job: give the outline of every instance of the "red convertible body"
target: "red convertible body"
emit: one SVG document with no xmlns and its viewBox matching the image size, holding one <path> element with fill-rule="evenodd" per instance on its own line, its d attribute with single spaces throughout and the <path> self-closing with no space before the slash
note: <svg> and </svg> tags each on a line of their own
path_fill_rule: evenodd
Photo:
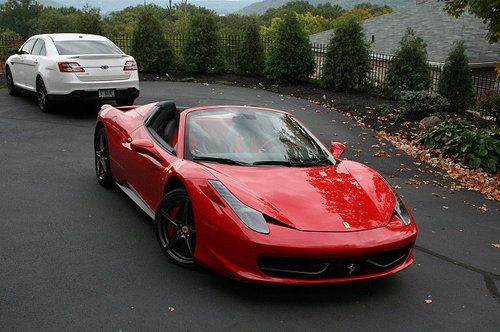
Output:
<svg viewBox="0 0 500 332">
<path fill-rule="evenodd" d="M 95 140 L 96 156 L 96 170 L 99 182 L 104 185 L 116 184 L 156 221 L 159 244 L 166 255 L 176 263 L 187 266 L 197 263 L 226 276 L 240 280 L 272 283 L 309 284 L 348 281 L 380 277 L 401 271 L 413 262 L 413 248 L 417 234 L 416 224 L 403 203 L 378 173 L 365 165 L 339 158 L 344 148 L 340 143 L 327 149 L 289 113 L 263 108 L 236 106 L 216 106 L 180 109 L 169 101 L 150 105 L 116 108 L 105 104 L 98 115 Z"/>
</svg>

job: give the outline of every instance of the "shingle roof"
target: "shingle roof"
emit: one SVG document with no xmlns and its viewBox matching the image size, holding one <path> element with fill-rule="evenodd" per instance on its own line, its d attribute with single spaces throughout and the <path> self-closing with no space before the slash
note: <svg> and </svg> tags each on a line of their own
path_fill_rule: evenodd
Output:
<svg viewBox="0 0 500 332">
<path fill-rule="evenodd" d="M 457 40 L 463 40 L 465 45 L 466 53 L 471 64 L 493 63 L 500 60 L 500 43 L 489 44 L 485 37 L 487 32 L 486 26 L 479 18 L 467 13 L 458 18 L 450 17 L 443 9 L 444 3 L 431 0 L 429 2 L 410 8 L 401 9 L 392 13 L 366 20 L 362 22 L 367 40 L 370 44 L 373 52 L 385 54 L 393 54 L 398 49 L 400 41 L 407 27 L 411 27 L 417 35 L 423 38 L 427 45 L 428 57 L 429 61 L 441 63 L 445 61 L 452 44 Z M 329 30 L 309 36 L 312 43 L 328 44 L 333 30 Z M 370 43 L 373 35 L 374 42 Z"/>
</svg>

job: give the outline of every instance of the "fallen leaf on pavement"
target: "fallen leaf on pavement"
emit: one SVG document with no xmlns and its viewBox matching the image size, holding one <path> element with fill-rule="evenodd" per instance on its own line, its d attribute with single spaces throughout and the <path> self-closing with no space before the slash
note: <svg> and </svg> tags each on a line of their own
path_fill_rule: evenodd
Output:
<svg viewBox="0 0 500 332">
<path fill-rule="evenodd" d="M 431 299 L 427 299 L 423 301 L 425 302 L 423 303 L 430 304 L 433 302 Z"/>
<path fill-rule="evenodd" d="M 373 154 L 376 157 L 381 157 L 388 156 L 388 153 L 387 152 L 383 150 L 380 150 Z"/>
</svg>

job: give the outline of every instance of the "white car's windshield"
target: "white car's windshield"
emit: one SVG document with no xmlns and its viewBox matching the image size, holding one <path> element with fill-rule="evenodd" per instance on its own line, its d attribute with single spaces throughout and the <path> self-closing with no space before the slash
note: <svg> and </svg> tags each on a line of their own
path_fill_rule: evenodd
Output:
<svg viewBox="0 0 500 332">
<path fill-rule="evenodd" d="M 313 137 L 292 117 L 282 113 L 250 108 L 222 108 L 199 111 L 195 111 L 188 114 L 186 126 L 185 147 L 186 159 L 241 165 L 267 165 L 300 166 L 330 165 L 336 162 L 320 143 Z"/>
<path fill-rule="evenodd" d="M 117 47 L 111 43 L 105 40 L 68 40 L 64 41 L 55 41 L 54 43 L 59 54 L 60 55 L 74 55 L 97 54 L 123 54 L 123 52 Z"/>
</svg>

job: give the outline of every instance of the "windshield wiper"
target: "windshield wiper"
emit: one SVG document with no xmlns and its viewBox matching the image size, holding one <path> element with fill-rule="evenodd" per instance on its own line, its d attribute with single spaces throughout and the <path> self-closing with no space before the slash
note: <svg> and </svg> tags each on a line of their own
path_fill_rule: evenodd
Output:
<svg viewBox="0 0 500 332">
<path fill-rule="evenodd" d="M 320 166 L 329 165 L 331 164 L 330 160 L 326 159 L 319 159 L 315 160 L 306 161 L 294 160 L 263 160 L 254 162 L 252 165 L 277 165 L 291 167 L 299 167 Z"/>
<path fill-rule="evenodd" d="M 292 162 L 285 160 L 279 161 L 281 160 L 263 160 L 259 161 L 256 161 L 251 164 L 254 165 L 271 165 L 288 166 L 288 167 L 292 166 Z"/>
<path fill-rule="evenodd" d="M 206 156 L 196 156 L 198 157 L 194 157 L 191 159 L 195 161 L 199 161 L 203 162 L 203 161 L 220 163 L 221 164 L 236 165 L 245 166 L 249 166 L 250 164 L 245 162 L 231 159 L 227 158 L 223 158 Z"/>
</svg>

